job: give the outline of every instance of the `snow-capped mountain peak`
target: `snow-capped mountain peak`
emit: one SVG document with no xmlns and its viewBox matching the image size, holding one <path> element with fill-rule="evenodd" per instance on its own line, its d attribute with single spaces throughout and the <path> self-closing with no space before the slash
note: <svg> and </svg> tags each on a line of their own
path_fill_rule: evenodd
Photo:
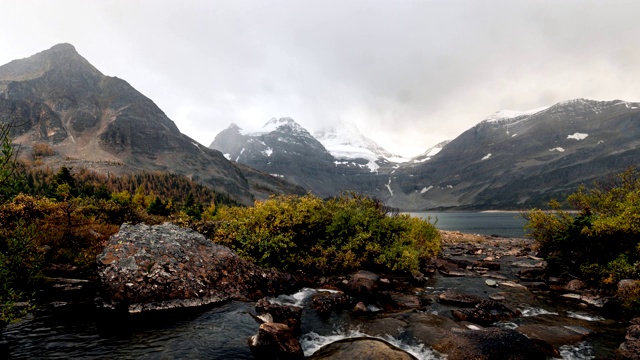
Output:
<svg viewBox="0 0 640 360">
<path fill-rule="evenodd" d="M 314 133 L 315 138 L 337 159 L 365 159 L 371 161 L 375 161 L 381 158 L 394 162 L 402 162 L 407 160 L 397 155 L 390 153 L 372 140 L 362 134 L 354 123 L 350 122 L 343 122 L 334 128 Z"/>
<path fill-rule="evenodd" d="M 310 136 L 309 132 L 303 127 L 292 119 L 288 117 L 278 118 L 274 117 L 268 121 L 264 126 L 259 129 L 255 131 L 242 131 L 243 135 L 255 136 L 270 133 L 275 131 L 279 131 L 293 133 L 299 135 Z"/>
</svg>

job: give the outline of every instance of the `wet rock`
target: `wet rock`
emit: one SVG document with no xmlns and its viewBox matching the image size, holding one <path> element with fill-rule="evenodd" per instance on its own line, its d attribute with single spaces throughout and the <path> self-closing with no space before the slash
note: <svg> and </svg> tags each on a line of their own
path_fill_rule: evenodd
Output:
<svg viewBox="0 0 640 360">
<path fill-rule="evenodd" d="M 371 360 L 411 360 L 418 359 L 406 352 L 382 340 L 371 338 L 362 337 L 340 340 L 323 347 L 314 353 L 309 359 L 332 359 Z"/>
<path fill-rule="evenodd" d="M 546 270 L 541 268 L 530 268 L 526 269 L 523 269 L 519 271 L 517 275 L 519 279 L 527 281 L 544 281 L 546 274 Z"/>
<path fill-rule="evenodd" d="M 348 294 L 360 299 L 367 299 L 373 297 L 377 292 L 380 285 L 380 276 L 371 272 L 367 271 L 361 270 L 351 276 L 346 286 L 345 290 Z"/>
<path fill-rule="evenodd" d="M 336 293 L 330 292 L 324 292 L 320 291 L 312 296 L 312 304 L 311 308 L 317 312 L 319 316 L 324 317 L 329 316 L 332 311 L 347 309 L 353 306 L 354 302 L 353 298 L 341 292 Z"/>
<path fill-rule="evenodd" d="M 577 279 L 573 279 L 566 284 L 565 288 L 569 291 L 579 291 L 585 289 L 587 285 L 584 281 Z"/>
<path fill-rule="evenodd" d="M 294 335 L 293 331 L 288 325 L 277 323 L 264 323 L 260 325 L 257 334 L 251 337 L 248 342 L 250 349 L 255 359 L 265 359 L 293 360 L 304 359 L 304 355 L 298 339 Z"/>
<path fill-rule="evenodd" d="M 607 300 L 608 299 L 601 297 L 597 295 L 589 294 L 580 294 L 568 293 L 560 295 L 560 298 L 576 302 L 580 302 L 594 307 L 603 308 Z"/>
<path fill-rule="evenodd" d="M 544 282 L 534 281 L 530 282 L 522 282 L 521 285 L 525 286 L 527 289 L 532 290 L 541 291 L 545 291 L 549 290 L 549 286 Z"/>
<path fill-rule="evenodd" d="M 502 281 L 504 282 L 499 282 L 499 285 L 509 287 L 523 289 L 527 289 L 526 286 L 522 285 L 523 284 L 516 283 L 512 281 Z"/>
<path fill-rule="evenodd" d="M 266 298 L 262 298 L 255 305 L 256 312 L 260 317 L 268 313 L 270 320 L 265 322 L 283 323 L 288 326 L 296 333 L 298 333 L 300 329 L 301 318 L 302 314 L 302 308 L 294 306 L 274 304 L 270 303 Z"/>
<path fill-rule="evenodd" d="M 497 271 L 501 269 L 501 265 L 500 262 L 496 261 L 491 261 L 484 259 L 486 260 L 481 260 L 475 263 L 473 267 L 478 267 L 485 268 L 492 271 Z"/>
<path fill-rule="evenodd" d="M 464 309 L 452 310 L 452 315 L 458 320 L 472 322 L 483 326 L 487 326 L 499 321 L 508 321 L 520 315 L 521 312 L 512 310 L 506 306 L 496 301 L 488 299 L 483 300 L 472 309 Z"/>
<path fill-rule="evenodd" d="M 515 330 L 521 333 L 532 339 L 539 340 L 556 347 L 568 344 L 574 344 L 584 340 L 590 333 L 590 330 L 585 328 L 577 329 L 574 327 L 555 325 L 529 324 L 520 326 Z"/>
<path fill-rule="evenodd" d="M 265 270 L 241 258 L 229 248 L 214 244 L 199 233 L 167 223 L 162 225 L 150 226 L 144 224 L 134 225 L 123 224 L 118 233 L 112 236 L 102 252 L 97 258 L 97 265 L 103 303 L 107 308 L 121 308 L 133 313 L 151 310 L 197 306 L 234 299 L 240 300 L 257 299 L 262 296 L 293 291 L 297 286 L 295 280 L 289 275 L 270 270 Z"/>
<path fill-rule="evenodd" d="M 418 271 L 412 273 L 412 279 L 415 284 L 423 284 L 427 279 L 423 273 Z"/>
<path fill-rule="evenodd" d="M 532 340 L 517 332 L 509 329 L 490 328 L 481 330 L 453 330 L 448 337 L 433 346 L 435 350 L 447 354 L 447 360 L 468 360 L 472 359 L 485 360 L 505 360 L 528 359 L 532 360 L 539 359 L 546 359 L 546 356 Z"/>
<path fill-rule="evenodd" d="M 450 318 L 430 313 L 409 313 L 397 317 L 397 319 L 401 319 L 407 324 L 404 329 L 404 333 L 414 337 L 427 346 L 431 347 L 449 337 L 453 329 L 462 329 L 463 327 Z"/>
<path fill-rule="evenodd" d="M 620 359 L 631 360 L 640 360 L 640 340 L 628 340 L 623 343 L 620 346 L 616 351 Z"/>
<path fill-rule="evenodd" d="M 422 306 L 421 301 L 419 297 L 415 295 L 396 292 L 386 292 L 390 298 L 390 299 L 396 308 L 418 308 Z"/>
<path fill-rule="evenodd" d="M 630 326 L 627 330 L 626 334 L 625 339 L 630 340 L 640 340 L 640 324 L 635 324 Z"/>
<path fill-rule="evenodd" d="M 538 268 L 542 269 L 547 267 L 547 263 L 543 261 L 536 263 L 531 263 L 523 261 L 519 261 L 521 262 L 514 262 L 513 261 L 512 266 L 516 267 L 529 268 Z"/>
<path fill-rule="evenodd" d="M 474 273 L 466 269 L 474 267 L 471 262 L 459 260 L 450 259 L 438 258 L 435 263 L 437 269 L 442 275 L 449 276 L 460 277 L 473 275 Z"/>
<path fill-rule="evenodd" d="M 439 295 L 438 299 L 441 303 L 454 305 L 464 307 L 473 307 L 480 303 L 483 299 L 480 297 L 474 295 L 461 293 L 453 290 L 448 290 L 443 293 Z"/>
<path fill-rule="evenodd" d="M 620 345 L 616 352 L 621 359 L 640 360 L 640 317 L 631 320 L 630 322 L 631 326 L 628 327 L 625 337 L 625 341 Z"/>
<path fill-rule="evenodd" d="M 397 338 L 401 336 L 404 331 L 404 329 L 407 325 L 407 322 L 395 317 L 390 317 L 387 315 L 382 315 L 380 317 L 365 321 L 357 325 L 361 332 L 370 336 L 380 336 L 380 337 L 388 335 Z"/>
<path fill-rule="evenodd" d="M 354 307 L 351 312 L 363 314 L 368 312 L 368 310 L 366 306 L 363 302 L 358 302 Z"/>
</svg>

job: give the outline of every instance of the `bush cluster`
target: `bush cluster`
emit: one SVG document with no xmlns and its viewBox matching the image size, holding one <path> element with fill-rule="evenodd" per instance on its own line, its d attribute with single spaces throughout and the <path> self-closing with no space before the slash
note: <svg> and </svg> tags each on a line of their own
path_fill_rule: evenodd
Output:
<svg viewBox="0 0 640 360">
<path fill-rule="evenodd" d="M 598 287 L 614 290 L 619 281 L 623 279 L 640 279 L 640 172 L 636 169 L 632 168 L 604 182 L 595 182 L 592 188 L 581 187 L 567 198 L 567 202 L 574 211 L 563 211 L 559 202 L 553 200 L 550 205 L 554 211 L 533 210 L 524 215 L 528 221 L 527 227 L 531 236 L 537 241 L 541 253 L 546 257 L 551 272 L 555 274 L 566 274 L 578 277 Z"/>
<path fill-rule="evenodd" d="M 279 196 L 255 203 L 254 207 L 221 207 L 212 219 L 195 224 L 196 229 L 206 234 L 216 242 L 232 248 L 242 256 L 265 267 L 273 267 L 289 271 L 301 270 L 310 273 L 334 273 L 360 269 L 387 271 L 417 271 L 423 261 L 436 255 L 440 249 L 440 235 L 436 228 L 427 221 L 402 214 L 388 214 L 386 208 L 378 201 L 367 196 L 350 193 L 326 201 L 312 195 L 301 196 Z"/>
</svg>

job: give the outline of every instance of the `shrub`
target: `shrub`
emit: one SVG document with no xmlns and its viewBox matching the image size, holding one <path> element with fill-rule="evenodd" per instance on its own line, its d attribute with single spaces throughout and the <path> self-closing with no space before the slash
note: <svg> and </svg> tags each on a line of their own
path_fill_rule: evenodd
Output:
<svg viewBox="0 0 640 360">
<path fill-rule="evenodd" d="M 299 270 L 316 273 L 333 273 L 365 268 L 373 270 L 417 271 L 422 261 L 437 254 L 440 246 L 439 232 L 427 221 L 403 215 L 388 215 L 380 202 L 374 199 L 356 194 L 345 194 L 325 201 L 311 195 L 299 196 L 279 196 L 255 203 L 254 207 L 219 207 L 213 221 L 194 224 L 197 230 L 201 230 L 215 241 L 233 248 L 242 256 L 263 266 L 280 268 L 288 271 Z"/>
<path fill-rule="evenodd" d="M 595 183 L 591 189 L 583 187 L 567 198 L 567 202 L 577 211 L 576 215 L 560 210 L 558 201 L 550 204 L 555 211 L 549 212 L 533 210 L 525 214 L 530 235 L 537 241 L 541 254 L 547 258 L 551 271 L 557 274 L 564 272 L 591 282 L 592 285 L 612 289 L 620 279 L 640 277 L 640 173 L 635 169 L 631 168 L 608 181 Z"/>
<path fill-rule="evenodd" d="M 42 278 L 42 269 L 44 265 L 44 250 L 36 243 L 36 228 L 32 225 L 27 226 L 24 221 L 18 221 L 10 232 L 5 226 L 0 235 L 0 323 L 10 322 L 24 315 L 29 308 L 18 308 L 13 305 L 17 301 L 30 299 L 26 294 L 30 294 Z"/>
<path fill-rule="evenodd" d="M 48 143 L 35 143 L 33 146 L 32 151 L 32 155 L 34 159 L 51 156 L 55 155 L 55 152 Z"/>
</svg>

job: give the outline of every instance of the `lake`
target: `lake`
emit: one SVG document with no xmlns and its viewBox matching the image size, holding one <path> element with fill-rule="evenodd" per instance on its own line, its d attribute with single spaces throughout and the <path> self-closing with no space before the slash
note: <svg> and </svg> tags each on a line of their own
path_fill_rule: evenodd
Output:
<svg viewBox="0 0 640 360">
<path fill-rule="evenodd" d="M 522 217 L 519 212 L 413 212 L 409 215 L 426 219 L 430 217 L 432 223 L 436 222 L 436 227 L 441 230 L 459 231 L 465 233 L 487 235 L 497 235 L 503 237 L 516 237 L 521 238 L 525 237 L 524 226 L 526 222 Z"/>
</svg>

